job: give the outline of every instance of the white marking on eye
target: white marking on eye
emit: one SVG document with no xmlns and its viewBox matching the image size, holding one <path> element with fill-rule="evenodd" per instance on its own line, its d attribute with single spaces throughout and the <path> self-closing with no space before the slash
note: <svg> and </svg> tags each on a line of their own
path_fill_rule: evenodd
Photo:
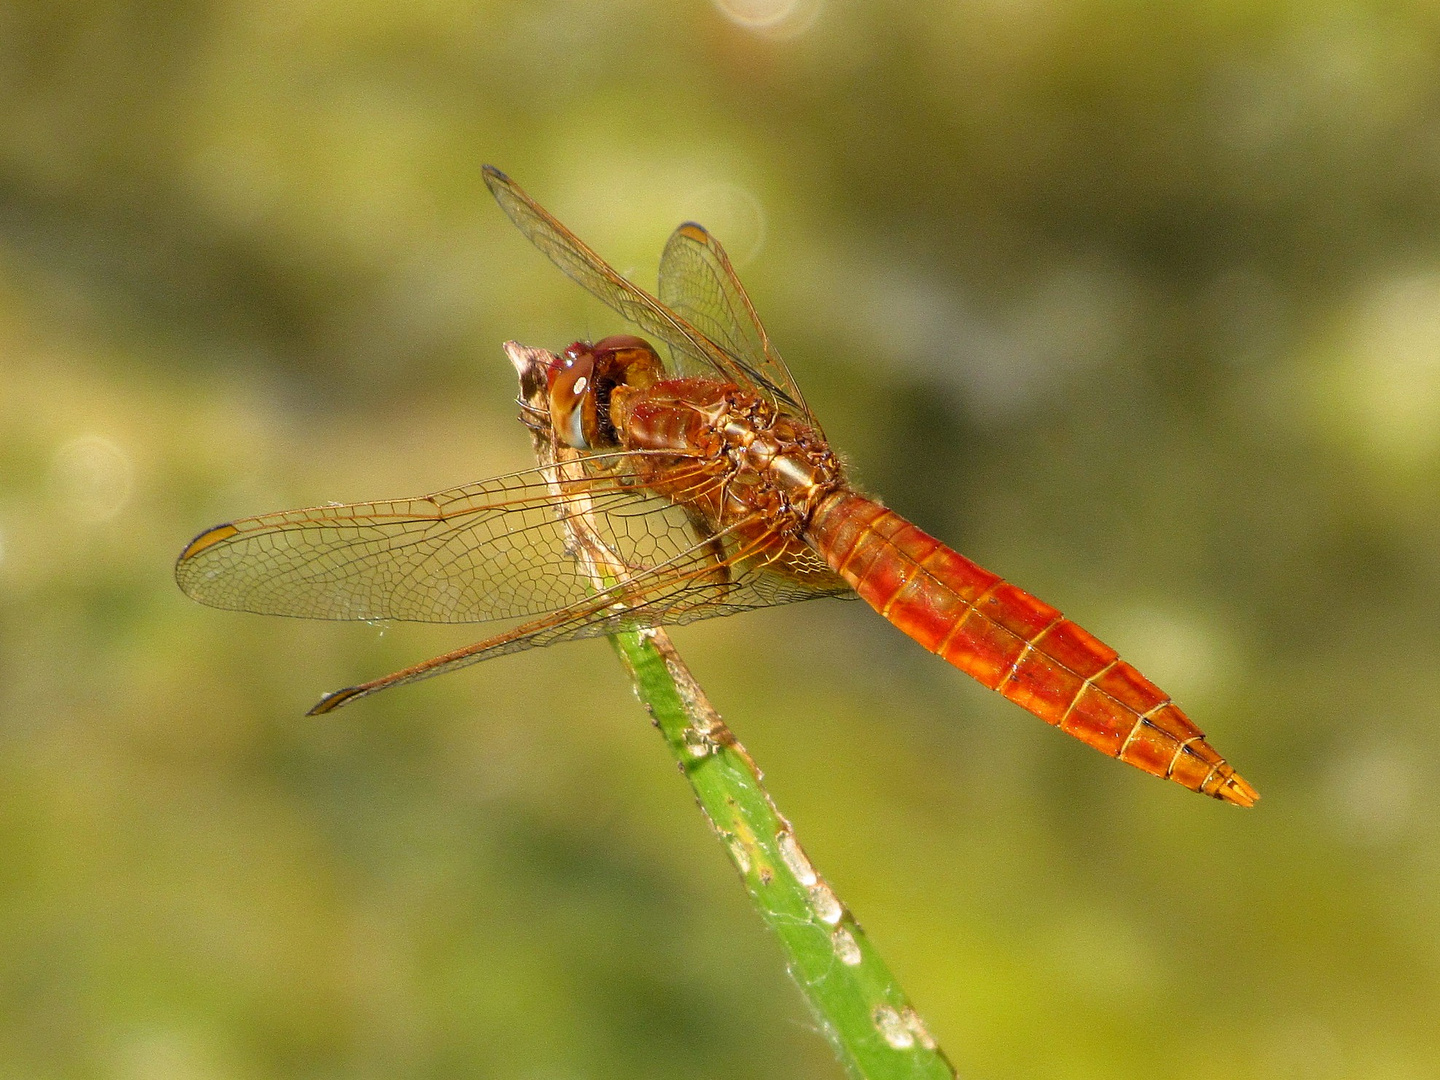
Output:
<svg viewBox="0 0 1440 1080">
<path fill-rule="evenodd" d="M 586 376 L 582 376 L 576 380 L 573 389 L 574 393 L 578 395 L 585 392 L 588 384 Z"/>
<path fill-rule="evenodd" d="M 581 413 L 578 409 L 572 409 L 564 419 L 562 427 L 563 434 L 562 436 L 570 447 L 578 449 L 587 449 L 588 445 L 584 432 Z"/>
</svg>

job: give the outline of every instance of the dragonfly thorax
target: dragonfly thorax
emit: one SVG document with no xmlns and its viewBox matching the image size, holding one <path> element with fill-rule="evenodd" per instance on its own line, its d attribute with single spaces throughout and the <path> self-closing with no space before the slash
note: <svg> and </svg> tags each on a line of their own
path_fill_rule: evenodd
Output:
<svg viewBox="0 0 1440 1080">
<path fill-rule="evenodd" d="M 742 485 L 750 484 L 770 495 L 771 512 L 778 511 L 795 522 L 795 528 L 802 528 L 824 497 L 845 484 L 841 462 L 812 429 L 787 415 L 777 415 L 771 405 L 744 391 L 736 395 L 720 430 L 726 444 L 726 454 L 734 465 L 736 479 Z"/>
<path fill-rule="evenodd" d="M 619 394 L 612 411 L 621 447 L 647 452 L 633 463 L 645 486 L 692 508 L 719 530 L 747 519 L 767 521 L 774 532 L 797 537 L 825 497 L 845 485 L 841 462 L 814 431 L 798 419 L 782 414 L 753 391 L 719 380 L 699 378 L 664 379 L 642 390 Z"/>
</svg>

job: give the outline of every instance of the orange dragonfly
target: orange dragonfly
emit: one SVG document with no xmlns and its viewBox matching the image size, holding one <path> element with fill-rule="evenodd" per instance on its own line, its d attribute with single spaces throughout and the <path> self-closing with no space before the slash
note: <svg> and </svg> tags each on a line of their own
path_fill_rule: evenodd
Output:
<svg viewBox="0 0 1440 1080">
<path fill-rule="evenodd" d="M 327 694 L 310 712 L 323 713 L 370 694 L 515 651 L 640 627 L 676 624 L 820 596 L 857 594 L 921 645 L 1040 718 L 1113 757 L 1212 797 L 1249 807 L 1258 797 L 1174 702 L 1108 647 L 1045 603 L 980 567 L 852 487 L 717 240 L 694 222 L 677 227 L 661 255 L 658 298 L 632 285 L 497 169 L 485 167 L 486 184 L 517 227 L 562 271 L 668 349 L 669 367 L 645 339 L 625 335 L 571 345 L 546 371 L 548 408 L 532 408 L 524 420 L 581 455 L 578 477 L 557 486 L 553 469 L 520 472 L 417 498 L 286 511 L 222 524 L 197 536 L 177 559 L 176 581 L 191 598 L 222 608 L 306 618 L 460 623 L 513 620 L 499 635 L 364 684 Z M 566 516 L 594 521 L 623 572 L 598 590 L 567 547 Z"/>
</svg>

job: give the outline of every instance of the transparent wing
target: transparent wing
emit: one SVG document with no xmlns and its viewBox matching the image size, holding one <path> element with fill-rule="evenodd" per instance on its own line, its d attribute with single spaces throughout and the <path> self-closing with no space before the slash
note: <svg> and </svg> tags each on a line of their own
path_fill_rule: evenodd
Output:
<svg viewBox="0 0 1440 1080">
<path fill-rule="evenodd" d="M 719 241 L 702 226 L 690 221 L 679 226 L 668 240 L 661 258 L 659 273 L 659 301 L 696 328 L 746 370 L 754 382 L 777 389 L 788 411 L 798 415 L 818 431 L 820 426 L 808 409 L 790 370 L 774 348 L 767 333 Z"/>
<path fill-rule="evenodd" d="M 750 386 L 785 412 L 804 411 L 789 388 L 772 382 L 766 369 L 751 364 L 744 355 L 725 348 L 673 310 L 623 277 L 500 171 L 489 165 L 484 167 L 485 182 L 501 207 L 532 243 L 573 280 L 635 325 L 664 342 L 687 361 L 687 365 L 718 374 L 728 381 Z"/>
<path fill-rule="evenodd" d="M 481 642 L 464 647 L 372 681 L 327 694 L 310 712 L 318 715 L 370 694 L 440 675 L 486 660 L 536 647 L 648 627 L 681 624 L 762 607 L 828 595 L 855 595 L 810 549 L 770 536 L 742 543 L 729 535 L 709 538 L 655 566 L 640 570 L 610 588 Z M 777 558 L 787 567 L 783 573 L 776 571 Z M 717 544 L 726 554 L 716 559 Z"/>
<path fill-rule="evenodd" d="M 594 592 L 567 549 L 566 513 L 589 513 L 632 579 L 644 579 L 653 593 L 661 576 L 687 595 L 675 614 L 708 608 L 698 618 L 845 591 L 840 580 L 820 571 L 799 573 L 774 562 L 762 570 L 734 572 L 724 565 L 742 559 L 732 539 L 706 536 L 684 508 L 625 483 L 624 454 L 596 456 L 594 464 L 609 471 L 567 482 L 557 495 L 550 470 L 528 470 L 419 498 L 302 509 L 239 520 L 209 529 L 189 544 L 176 563 L 176 582 L 192 598 L 217 607 L 306 618 L 461 623 L 534 616 L 593 604 Z M 697 464 L 696 484 L 709 482 Z"/>
</svg>

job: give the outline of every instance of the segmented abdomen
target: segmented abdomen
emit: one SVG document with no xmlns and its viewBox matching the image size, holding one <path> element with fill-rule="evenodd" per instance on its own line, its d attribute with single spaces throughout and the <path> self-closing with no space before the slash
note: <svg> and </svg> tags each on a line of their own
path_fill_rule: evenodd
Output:
<svg viewBox="0 0 1440 1080">
<path fill-rule="evenodd" d="M 1204 794 L 1244 806 L 1252 805 L 1259 796 L 1204 740 L 1203 732 L 1163 693 L 1111 649 L 1050 606 L 982 568 L 874 501 L 849 492 L 833 497 L 818 510 L 806 533 L 818 552 L 869 604 L 921 645 L 1032 713 L 1109 755 Z"/>
</svg>

